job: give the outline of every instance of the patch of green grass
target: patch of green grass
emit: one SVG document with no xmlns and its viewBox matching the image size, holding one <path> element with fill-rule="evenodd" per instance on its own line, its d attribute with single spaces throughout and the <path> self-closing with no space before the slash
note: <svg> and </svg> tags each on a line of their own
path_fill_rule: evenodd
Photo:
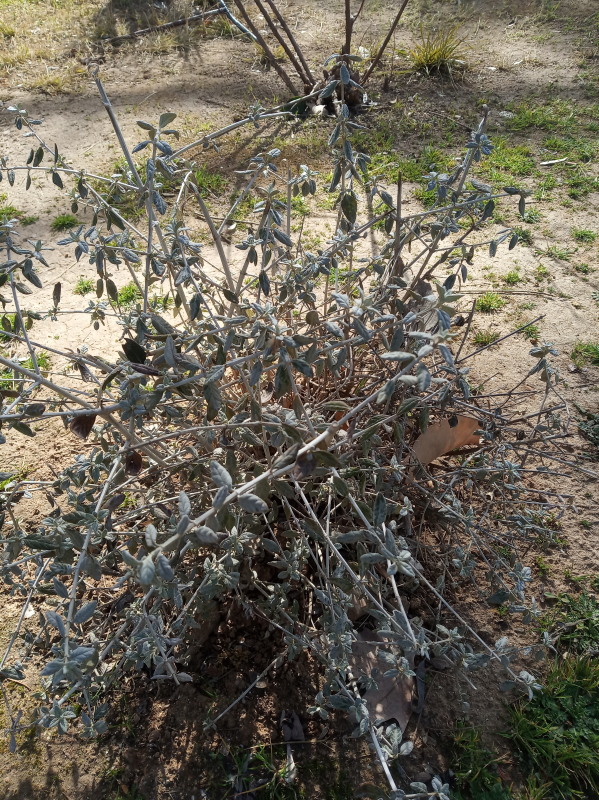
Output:
<svg viewBox="0 0 599 800">
<path fill-rule="evenodd" d="M 544 681 L 544 689 L 529 700 L 521 702 L 510 710 L 511 729 L 507 735 L 520 753 L 524 766 L 548 782 L 546 798 L 566 800 L 596 796 L 599 791 L 599 664 L 595 658 L 558 658 Z"/>
<path fill-rule="evenodd" d="M 595 366 L 599 366 L 599 343 L 591 342 L 577 342 L 571 353 L 571 357 L 574 364 L 579 368 L 589 363 Z"/>
<path fill-rule="evenodd" d="M 566 594 L 561 594 L 553 611 L 545 615 L 541 622 L 542 629 L 550 632 L 553 636 L 556 646 L 561 650 L 580 656 L 595 655 L 599 650 L 599 601 L 585 590 L 576 595 Z M 588 580 L 588 576 L 582 576 L 582 585 Z"/>
<path fill-rule="evenodd" d="M 500 310 L 506 305 L 506 301 L 498 294 L 494 292 L 488 291 L 476 300 L 476 310 L 485 313 L 491 313 Z"/>
<path fill-rule="evenodd" d="M 585 197 L 590 193 L 599 191 L 599 178 L 585 174 L 582 170 L 576 170 L 567 178 L 568 196 L 574 199 L 579 200 Z"/>
<path fill-rule="evenodd" d="M 88 278 L 80 277 L 77 282 L 73 290 L 74 293 L 82 296 L 91 292 L 95 290 L 95 285 L 93 281 Z"/>
<path fill-rule="evenodd" d="M 226 178 L 222 175 L 216 172 L 209 170 L 205 165 L 201 165 L 198 169 L 195 170 L 194 175 L 197 185 L 199 191 L 202 196 L 209 195 L 218 196 L 223 192 L 227 184 Z"/>
<path fill-rule="evenodd" d="M 118 304 L 122 306 L 130 306 L 141 299 L 141 295 L 135 283 L 132 282 L 122 287 L 118 292 Z"/>
<path fill-rule="evenodd" d="M 513 232 L 518 235 L 518 239 L 521 244 L 529 246 L 532 244 L 533 239 L 532 234 L 529 230 L 519 226 L 513 227 Z"/>
<path fill-rule="evenodd" d="M 591 443 L 596 450 L 595 457 L 599 460 L 599 414 L 595 414 L 585 411 L 577 406 L 580 413 L 583 414 L 583 418 L 579 421 L 578 426 L 581 435 Z M 595 580 L 599 583 L 599 577 Z M 599 591 L 599 586 L 598 584 L 597 590 Z"/>
<path fill-rule="evenodd" d="M 405 54 L 409 59 L 414 70 L 428 75 L 436 73 L 451 75 L 453 71 L 464 66 L 462 47 L 464 40 L 458 36 L 459 27 L 456 26 L 435 31 L 425 31 L 421 27 L 420 40 L 413 48 L 406 50 Z"/>
<path fill-rule="evenodd" d="M 571 232 L 574 239 L 578 242 L 586 244 L 593 243 L 597 239 L 598 235 L 595 231 L 588 229 L 576 228 L 572 228 Z"/>
<path fill-rule="evenodd" d="M 573 269 L 584 275 L 591 274 L 595 270 L 586 263 L 581 263 L 583 264 L 574 265 Z"/>
<path fill-rule="evenodd" d="M 78 219 L 72 213 L 67 213 L 56 216 L 51 223 L 51 229 L 58 232 L 68 230 L 80 224 Z"/>
<path fill-rule="evenodd" d="M 548 138 L 543 142 L 543 146 L 554 154 L 567 157 L 570 160 L 578 160 L 584 163 L 588 163 L 595 159 L 599 152 L 599 141 L 581 137 L 577 138 L 572 136 L 559 137 L 553 136 Z"/>
<path fill-rule="evenodd" d="M 534 208 L 527 208 L 523 216 L 522 217 L 523 221 L 529 224 L 534 224 L 539 222 L 542 218 L 541 212 Z"/>
<path fill-rule="evenodd" d="M 0 372 L 0 389 L 12 389 L 14 381 L 24 377 L 16 371 L 8 369 Z M 36 352 L 36 357 L 39 368 L 43 372 L 49 372 L 51 365 L 51 361 L 50 357 L 45 351 Z M 34 370 L 34 364 L 32 358 L 30 357 L 25 360 L 20 362 L 25 369 Z"/>
<path fill-rule="evenodd" d="M 34 215 L 28 215 L 16 207 L 10 204 L 6 204 L 7 195 L 3 194 L 0 194 L 0 225 L 12 219 L 16 219 L 22 224 L 27 225 L 32 224 L 37 221 L 39 217 Z"/>
<path fill-rule="evenodd" d="M 4 22 L 0 21 L 0 36 L 6 39 L 9 39 L 15 37 L 16 31 L 13 27 L 9 25 Z"/>
<path fill-rule="evenodd" d="M 523 145 L 513 145 L 506 137 L 498 137 L 492 141 L 494 146 L 491 153 L 480 165 L 480 173 L 493 182 L 507 184 L 513 182 L 514 177 L 528 177 L 537 174 L 536 162 L 530 149 Z"/>
<path fill-rule="evenodd" d="M 300 194 L 291 198 L 291 206 L 292 212 L 302 216 L 306 216 L 310 214 L 310 207 L 304 196 Z"/>
<path fill-rule="evenodd" d="M 503 280 L 506 284 L 511 286 L 516 285 L 524 280 L 517 270 L 510 270 L 503 278 Z"/>
<path fill-rule="evenodd" d="M 515 131 L 530 128 L 535 128 L 552 132 L 559 131 L 568 131 L 570 136 L 581 128 L 592 130 L 593 126 L 591 121 L 597 114 L 597 105 L 583 106 L 571 100 L 557 99 L 537 104 L 534 98 L 531 99 L 514 104 L 509 109 L 516 115 L 505 123 L 508 128 Z"/>
<path fill-rule="evenodd" d="M 534 200 L 539 201 L 546 199 L 550 192 L 558 186 L 559 184 L 558 180 L 552 175 L 548 175 L 538 182 L 537 187 L 534 192 L 533 195 Z"/>
<path fill-rule="evenodd" d="M 540 334 L 540 330 L 538 326 L 534 324 L 530 324 L 523 328 L 521 332 L 524 337 L 530 340 L 537 340 Z"/>
<path fill-rule="evenodd" d="M 367 127 L 363 130 L 357 130 L 352 133 L 352 144 L 353 148 L 359 151 L 367 153 L 377 153 L 383 151 L 390 151 L 394 147 L 396 136 L 396 130 L 391 121 L 378 114 L 372 121 L 372 127 L 368 124 L 370 120 L 367 121 Z"/>
<path fill-rule="evenodd" d="M 502 782 L 497 772 L 497 763 L 499 759 L 490 751 L 482 745 L 480 733 L 466 722 L 459 720 L 454 731 L 453 740 L 450 744 L 450 766 L 455 775 L 457 786 L 455 794 L 456 800 L 512 800 L 512 794 L 508 787 Z"/>
<path fill-rule="evenodd" d="M 498 332 L 487 330 L 480 330 L 475 333 L 473 340 L 474 344 L 481 346 L 487 346 L 492 344 L 500 338 L 500 334 Z"/>
<path fill-rule="evenodd" d="M 536 282 L 540 282 L 544 280 L 548 280 L 551 279 L 551 274 L 548 268 L 541 264 L 539 264 L 534 271 L 534 278 Z"/>
<path fill-rule="evenodd" d="M 552 245 L 547 248 L 546 254 L 552 258 L 564 261 L 569 261 L 573 251 L 567 249 L 556 245 Z"/>
</svg>

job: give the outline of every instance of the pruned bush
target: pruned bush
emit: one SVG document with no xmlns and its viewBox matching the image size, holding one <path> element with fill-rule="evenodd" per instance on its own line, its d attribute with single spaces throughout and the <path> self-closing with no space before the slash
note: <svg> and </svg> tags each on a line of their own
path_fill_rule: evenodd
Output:
<svg viewBox="0 0 599 800">
<path fill-rule="evenodd" d="M 429 173 L 426 186 L 437 198 L 431 208 L 408 216 L 402 212 L 402 183 L 389 187 L 368 178 L 368 157 L 352 147 L 353 120 L 343 96 L 352 79 L 342 56 L 328 63 L 337 76 L 322 89 L 321 100 L 340 87 L 339 114 L 329 123 L 335 233 L 313 252 L 292 234 L 293 197 L 315 195 L 321 176 L 307 164 L 295 175 L 280 170 L 278 149 L 255 154 L 233 206 L 212 218 L 197 182 L 203 164 L 189 154 L 214 145 L 233 128 L 292 112 L 254 108 L 248 118 L 176 150 L 176 113 L 138 123 L 144 138 L 129 151 L 99 79 L 98 84 L 128 164 L 119 175 L 100 179 L 67 164 L 24 109 L 10 107 L 17 129 L 31 132 L 37 140 L 24 164 L 0 160 L 0 175 L 10 186 L 43 170 L 71 197 L 73 214 L 89 209 L 93 222 L 71 229 L 59 243 L 96 274 L 97 296 L 83 309 L 96 329 L 115 315 L 124 332 L 121 349 L 109 358 L 69 346 L 51 353 L 71 366 L 79 381 L 44 376 L 26 302 L 31 290 L 43 293 L 51 320 L 61 314 L 62 285 L 44 295 L 45 245 L 21 239 L 17 221 L 2 220 L 0 238 L 7 259 L 0 266 L 2 301 L 13 307 L 4 327 L 0 367 L 20 376 L 15 389 L 1 390 L 0 438 L 35 435 L 34 427 L 64 422 L 65 434 L 88 442 L 87 450 L 42 488 L 53 509 L 32 533 L 21 524 L 16 507 L 25 487 L 20 476 L 6 475 L 0 497 L 3 524 L 0 574 L 12 596 L 40 600 L 43 612 L 39 631 L 22 617 L 0 665 L 1 680 L 19 680 L 26 659 L 41 658 L 42 697 L 34 723 L 91 737 L 105 732 L 105 701 L 127 672 L 147 669 L 156 680 L 192 681 L 188 636 L 214 601 L 268 621 L 279 636 L 275 661 L 308 652 L 322 665 L 321 687 L 310 711 L 326 719 L 332 709 L 345 709 L 355 723 L 355 734 L 370 735 L 396 797 L 401 797 L 386 761 L 410 751 L 400 728 L 368 710 L 368 691 L 378 682 L 411 680 L 416 659 L 436 659 L 466 671 L 496 660 L 506 667 L 512 686 L 536 687 L 534 676 L 509 665 L 514 652 L 505 638 L 492 646 L 480 638 L 445 598 L 445 575 L 476 581 L 485 600 L 530 616 L 524 592 L 531 571 L 497 545 L 538 539 L 543 514 L 526 506 L 521 462 L 540 435 L 554 379 L 551 344 L 533 349 L 523 376 L 536 374 L 545 384 L 545 405 L 516 428 L 508 424 L 509 396 L 497 414 L 473 395 L 463 348 L 468 333 L 454 317 L 463 285 L 481 247 L 490 256 L 516 240 L 509 228 L 486 240 L 480 232 L 498 200 L 516 195 L 522 214 L 524 195 L 512 187 L 496 192 L 468 176 L 493 146 L 485 134 L 486 113 L 467 143 L 464 157 L 450 174 Z M 408 613 L 409 598 L 419 587 L 444 610 L 436 625 Z M 222 239 L 238 206 L 252 198 L 252 219 L 235 223 L 236 260 L 227 255 Z M 364 622 L 375 667 L 361 668 L 356 657 L 357 617 Z M 213 247 L 197 242 L 187 222 L 192 205 L 201 213 Z M 161 315 L 151 307 L 150 289 L 170 289 L 175 303 Z M 9 711 L 11 743 L 30 722 Z M 123 303 L 118 267 L 131 275 L 131 302 Z M 457 449 L 462 454 L 437 472 L 431 462 Z M 362 242 L 375 226 L 382 227 L 374 252 Z M 437 780 L 432 794 L 441 798 L 448 789 Z M 32 358 L 28 368 L 16 357 L 21 351 Z"/>
</svg>

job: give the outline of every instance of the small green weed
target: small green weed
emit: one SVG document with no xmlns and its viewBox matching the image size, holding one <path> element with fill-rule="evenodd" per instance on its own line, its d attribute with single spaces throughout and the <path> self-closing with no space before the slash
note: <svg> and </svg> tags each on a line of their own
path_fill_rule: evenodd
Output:
<svg viewBox="0 0 599 800">
<path fill-rule="evenodd" d="M 203 198 L 206 195 L 218 195 L 222 193 L 226 187 L 227 183 L 226 179 L 220 174 L 209 170 L 205 165 L 201 165 L 198 169 L 195 170 L 194 175 L 198 189 Z"/>
<path fill-rule="evenodd" d="M 487 346 L 492 344 L 500 338 L 500 334 L 498 332 L 487 330 L 480 330 L 475 333 L 473 340 L 475 345 L 483 346 Z"/>
<path fill-rule="evenodd" d="M 550 570 L 550 564 L 546 561 L 542 555 L 538 555 L 535 560 L 535 563 L 540 576 L 543 580 L 547 578 L 549 574 Z"/>
<path fill-rule="evenodd" d="M 549 280 L 551 277 L 551 273 L 549 269 L 540 263 L 534 270 L 534 277 L 536 282 L 540 282 L 544 280 Z"/>
<path fill-rule="evenodd" d="M 574 265 L 574 270 L 584 275 L 591 274 L 595 270 L 586 263 L 581 263 L 583 264 Z"/>
<path fill-rule="evenodd" d="M 568 196 L 574 199 L 579 200 L 585 197 L 590 193 L 599 191 L 599 178 L 585 174 L 582 170 L 575 170 L 567 180 Z"/>
<path fill-rule="evenodd" d="M 518 235 L 518 239 L 521 244 L 529 246 L 532 244 L 533 240 L 532 233 L 527 229 L 518 226 L 513 228 L 513 232 Z"/>
<path fill-rule="evenodd" d="M 450 76 L 454 70 L 465 67 L 461 50 L 464 40 L 458 36 L 458 26 L 443 30 L 426 32 L 421 27 L 420 36 L 420 42 L 405 52 L 414 70 L 429 75 L 436 73 Z"/>
<path fill-rule="evenodd" d="M 95 287 L 93 281 L 88 278 L 80 277 L 77 282 L 73 290 L 75 294 L 83 296 L 93 291 Z"/>
<path fill-rule="evenodd" d="M 595 414 L 585 411 L 577 406 L 579 412 L 583 415 L 583 419 L 578 424 L 579 430 L 583 437 L 589 441 L 596 449 L 596 458 L 599 458 L 599 414 Z"/>
<path fill-rule="evenodd" d="M 22 378 L 21 374 L 15 371 L 9 369 L 0 372 L 0 389 L 12 389 L 14 381 Z M 37 364 L 42 372 L 49 372 L 51 365 L 51 360 L 48 354 L 43 351 L 36 353 Z M 34 366 L 33 359 L 30 357 L 20 363 L 27 369 L 33 370 Z"/>
<path fill-rule="evenodd" d="M 574 239 L 578 242 L 586 244 L 592 243 L 596 240 L 598 235 L 597 232 L 587 229 L 573 228 L 571 232 Z"/>
<path fill-rule="evenodd" d="M 118 304 L 122 306 L 130 306 L 141 299 L 141 295 L 135 283 L 132 282 L 122 287 L 118 292 Z"/>
<path fill-rule="evenodd" d="M 494 148 L 488 157 L 480 166 L 480 172 L 490 180 L 497 183 L 512 183 L 514 177 L 525 177 L 533 175 L 537 172 L 535 159 L 530 149 L 523 145 L 513 145 L 504 137 L 498 137 L 493 140 Z"/>
<path fill-rule="evenodd" d="M 497 773 L 496 765 L 499 760 L 494 754 L 482 746 L 480 733 L 466 722 L 458 721 L 450 748 L 451 767 L 455 775 L 457 786 L 455 797 L 459 800 L 511 800 L 512 794 L 508 787 L 503 784 Z"/>
<path fill-rule="evenodd" d="M 551 257 L 558 260 L 569 261 L 573 251 L 567 249 L 556 245 L 552 245 L 547 248 L 546 254 Z"/>
<path fill-rule="evenodd" d="M 533 195 L 534 200 L 539 201 L 546 199 L 550 192 L 558 186 L 559 184 L 556 178 L 552 175 L 548 175 L 539 181 Z"/>
<path fill-rule="evenodd" d="M 58 232 L 68 230 L 80 224 L 78 219 L 72 213 L 67 213 L 56 216 L 51 223 L 51 229 Z"/>
<path fill-rule="evenodd" d="M 577 595 L 563 594 L 559 596 L 555 609 L 544 617 L 541 624 L 543 629 L 552 632 L 556 645 L 560 649 L 579 656 L 596 655 L 599 651 L 599 602 L 585 590 Z M 588 580 L 588 576 L 583 576 L 578 580 L 572 576 L 573 582 L 583 584 Z"/>
<path fill-rule="evenodd" d="M 531 224 L 539 223 L 542 218 L 542 214 L 538 210 L 533 208 L 528 208 L 525 212 L 522 218 L 525 223 Z"/>
<path fill-rule="evenodd" d="M 506 301 L 497 293 L 488 291 L 479 297 L 476 302 L 476 310 L 485 313 L 490 313 L 498 311 L 506 305 Z"/>
<path fill-rule="evenodd" d="M 504 276 L 503 281 L 508 285 L 512 286 L 517 284 L 523 281 L 522 276 L 516 270 L 512 270 Z"/>
<path fill-rule="evenodd" d="M 291 198 L 291 206 L 292 212 L 302 216 L 306 216 L 310 214 L 310 207 L 305 198 L 301 194 Z"/>
<path fill-rule="evenodd" d="M 520 752 L 524 765 L 536 774 L 543 776 L 549 783 L 547 798 L 570 800 L 575 797 L 592 797 L 599 793 L 599 667 L 596 658 L 559 658 L 546 678 L 544 690 L 510 710 L 511 729 L 507 735 Z"/>
<path fill-rule="evenodd" d="M 523 328 L 521 332 L 524 337 L 530 340 L 537 340 L 540 334 L 540 330 L 538 326 L 534 324 L 530 324 Z"/>
<path fill-rule="evenodd" d="M 571 353 L 571 357 L 574 364 L 579 368 L 587 364 L 591 364 L 595 366 L 599 366 L 599 343 L 591 342 L 577 342 Z"/>
</svg>

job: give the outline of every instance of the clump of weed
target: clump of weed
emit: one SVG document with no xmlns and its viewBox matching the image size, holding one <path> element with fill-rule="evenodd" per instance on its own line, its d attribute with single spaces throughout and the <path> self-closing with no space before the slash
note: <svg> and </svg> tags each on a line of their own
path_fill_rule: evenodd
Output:
<svg viewBox="0 0 599 800">
<path fill-rule="evenodd" d="M 458 36 L 458 26 L 437 31 L 425 31 L 421 28 L 419 42 L 405 53 L 408 57 L 414 70 L 429 75 L 436 73 L 450 76 L 457 69 L 463 69 L 465 64 L 461 48 L 462 48 L 464 40 Z"/>
<path fill-rule="evenodd" d="M 479 297 L 476 302 L 476 310 L 485 313 L 492 313 L 501 310 L 506 305 L 506 301 L 498 294 L 494 292 L 488 291 Z"/>
<path fill-rule="evenodd" d="M 521 332 L 524 337 L 530 340 L 537 340 L 540 334 L 540 330 L 538 326 L 534 324 L 529 324 L 524 328 L 523 328 Z"/>
<path fill-rule="evenodd" d="M 574 266 L 574 270 L 584 275 L 590 274 L 595 270 L 586 263 L 582 263 Z"/>
<path fill-rule="evenodd" d="M 518 236 L 518 241 L 524 245 L 528 246 L 532 244 L 533 240 L 532 234 L 529 230 L 522 227 L 517 226 L 513 228 L 513 232 Z"/>
<path fill-rule="evenodd" d="M 80 277 L 77 282 L 73 290 L 75 294 L 83 296 L 93 291 L 95 287 L 94 282 L 88 278 Z"/>
<path fill-rule="evenodd" d="M 538 283 L 544 280 L 549 280 L 551 277 L 551 273 L 549 269 L 542 264 L 539 264 L 534 271 L 534 280 Z"/>
<path fill-rule="evenodd" d="M 118 292 L 117 301 L 119 305 L 127 307 L 132 305 L 136 302 L 141 299 L 142 296 L 138 288 L 135 283 L 131 282 L 122 287 Z"/>
<path fill-rule="evenodd" d="M 510 711 L 511 729 L 507 735 L 519 751 L 525 766 L 548 782 L 546 797 L 567 800 L 577 797 L 595 796 L 599 790 L 599 666 L 596 659 L 588 658 L 558 658 L 546 678 L 543 690 L 535 694 L 532 699 L 520 703 Z"/>
<path fill-rule="evenodd" d="M 552 245 L 547 248 L 546 253 L 549 256 L 555 259 L 565 261 L 569 261 L 571 256 L 573 253 L 572 251 L 560 246 L 556 245 Z"/>
<path fill-rule="evenodd" d="M 578 242 L 585 244 L 593 243 L 597 238 L 598 234 L 594 231 L 589 229 L 573 228 L 571 232 L 574 239 Z"/>
<path fill-rule="evenodd" d="M 503 280 L 506 284 L 511 286 L 519 283 L 523 281 L 522 277 L 517 270 L 511 270 L 504 276 Z"/>
<path fill-rule="evenodd" d="M 216 196 L 222 194 L 227 185 L 227 181 L 221 174 L 212 171 L 204 165 L 200 165 L 194 172 L 194 176 L 199 191 L 202 196 L 209 195 Z"/>
<path fill-rule="evenodd" d="M 511 800 L 512 796 L 511 791 L 501 780 L 497 771 L 497 764 L 499 760 L 494 754 L 482 745 L 480 733 L 465 721 L 458 721 L 450 747 L 450 763 L 457 785 L 455 796 L 458 800 Z"/>
<path fill-rule="evenodd" d="M 474 344 L 482 346 L 487 346 L 492 344 L 500 338 L 500 334 L 497 332 L 489 330 L 480 330 L 475 333 L 473 340 Z"/>
<path fill-rule="evenodd" d="M 586 364 L 591 364 L 599 367 L 599 343 L 593 342 L 577 342 L 574 347 L 571 353 L 571 357 L 574 364 L 580 368 Z"/>
<path fill-rule="evenodd" d="M 51 229 L 58 232 L 68 230 L 80 224 L 78 219 L 72 213 L 67 213 L 56 216 L 51 223 Z"/>
</svg>

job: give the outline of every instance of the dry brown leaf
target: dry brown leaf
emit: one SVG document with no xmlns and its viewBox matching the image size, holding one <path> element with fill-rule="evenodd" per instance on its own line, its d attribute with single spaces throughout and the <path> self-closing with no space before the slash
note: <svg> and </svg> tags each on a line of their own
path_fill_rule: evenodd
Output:
<svg viewBox="0 0 599 800">
<path fill-rule="evenodd" d="M 406 728 L 411 714 L 414 683 L 413 678 L 395 677 L 381 677 L 377 679 L 378 689 L 367 689 L 362 699 L 366 704 L 371 720 L 379 720 L 384 721 L 395 718 L 403 734 Z M 384 665 L 377 657 L 377 648 L 386 645 L 374 631 L 357 632 L 357 639 L 352 646 L 352 652 L 353 656 L 351 666 L 356 678 L 363 674 L 370 675 L 375 667 L 382 673 L 385 669 Z"/>
<path fill-rule="evenodd" d="M 480 444 L 480 435 L 474 435 L 474 431 L 481 427 L 478 420 L 464 416 L 453 415 L 449 418 L 430 425 L 424 433 L 420 435 L 414 444 L 413 449 L 414 455 L 424 466 L 445 454 L 458 449 L 464 446 Z"/>
</svg>

